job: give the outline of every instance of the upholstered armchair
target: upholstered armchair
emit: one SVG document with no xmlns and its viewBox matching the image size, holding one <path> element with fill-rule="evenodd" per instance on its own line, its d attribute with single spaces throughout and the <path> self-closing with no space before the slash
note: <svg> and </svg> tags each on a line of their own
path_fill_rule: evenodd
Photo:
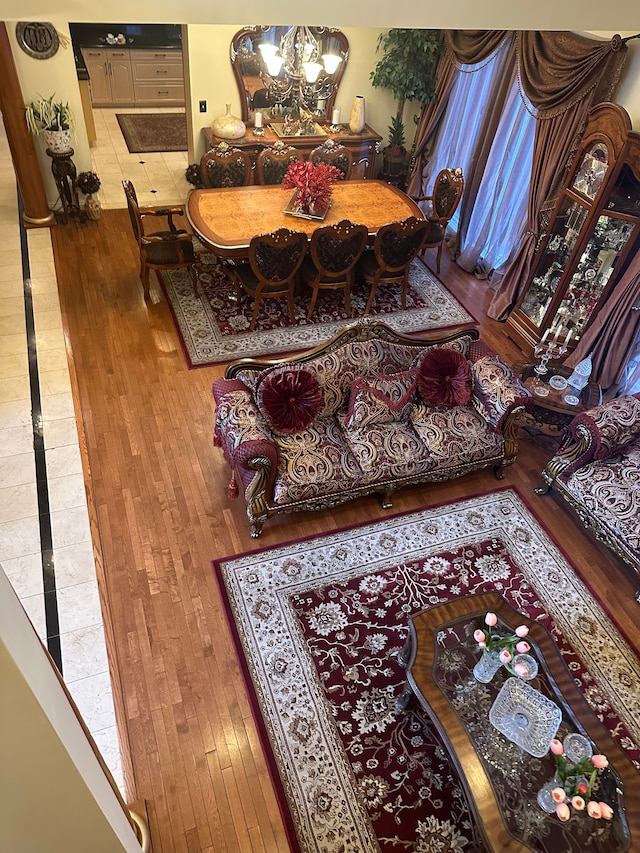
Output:
<svg viewBox="0 0 640 853">
<path fill-rule="evenodd" d="M 223 141 L 213 148 L 205 152 L 200 161 L 200 169 L 203 183 L 206 188 L 213 188 L 243 186 L 253 183 L 253 164 L 249 154 L 244 151 L 232 147 L 227 142 Z"/>
</svg>

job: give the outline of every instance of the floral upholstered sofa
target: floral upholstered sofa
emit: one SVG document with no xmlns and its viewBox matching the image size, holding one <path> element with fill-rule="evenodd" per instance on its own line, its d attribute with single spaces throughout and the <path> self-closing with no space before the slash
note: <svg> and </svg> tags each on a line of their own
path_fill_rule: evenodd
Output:
<svg viewBox="0 0 640 853">
<path fill-rule="evenodd" d="M 576 416 L 569 425 L 567 438 L 558 452 L 541 472 L 546 485 L 536 491 L 543 495 L 553 486 L 573 509 L 585 526 L 635 570 L 640 574 L 640 394 L 613 399 Z M 640 603 L 640 590 L 635 597 Z"/>
<path fill-rule="evenodd" d="M 424 481 L 442 481 L 491 465 L 500 479 L 517 453 L 516 418 L 531 396 L 502 359 L 479 339 L 477 329 L 462 329 L 447 335 L 413 338 L 400 335 L 379 321 L 363 319 L 344 328 L 326 343 L 301 355 L 276 361 L 241 360 L 233 363 L 213 386 L 216 409 L 214 443 L 221 448 L 232 469 L 229 497 L 239 493 L 237 475 L 243 488 L 253 538 L 259 536 L 264 520 L 278 513 L 326 508 L 371 492 L 383 495 L 383 507 L 391 507 L 391 494 L 403 485 Z"/>
</svg>

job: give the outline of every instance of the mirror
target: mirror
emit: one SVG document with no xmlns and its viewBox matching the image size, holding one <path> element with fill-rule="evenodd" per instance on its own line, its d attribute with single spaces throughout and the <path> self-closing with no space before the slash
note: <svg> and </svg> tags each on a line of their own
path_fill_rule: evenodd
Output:
<svg viewBox="0 0 640 853">
<path fill-rule="evenodd" d="M 239 88 L 243 121 L 250 123 L 256 110 L 260 112 L 268 119 L 282 120 L 289 115 L 299 117 L 303 113 L 311 114 L 321 121 L 330 120 L 336 96 L 348 59 L 349 47 L 347 37 L 340 31 L 332 28 L 293 26 L 258 26 L 241 29 L 234 37 L 231 44 L 231 61 Z"/>
</svg>

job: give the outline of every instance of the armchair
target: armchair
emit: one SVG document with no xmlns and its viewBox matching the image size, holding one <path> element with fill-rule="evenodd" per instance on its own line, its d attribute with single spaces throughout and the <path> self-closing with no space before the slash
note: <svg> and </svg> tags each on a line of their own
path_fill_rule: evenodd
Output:
<svg viewBox="0 0 640 853">
<path fill-rule="evenodd" d="M 195 253 L 191 235 L 187 231 L 177 229 L 172 217 L 185 215 L 181 207 L 164 208 L 160 207 L 139 207 L 136 192 L 131 180 L 122 181 L 134 235 L 138 244 L 140 256 L 140 276 L 143 286 L 145 300 L 149 300 L 149 271 L 154 269 L 159 277 L 160 270 L 189 268 L 193 283 L 194 295 L 198 296 L 197 275 L 195 263 Z M 145 219 L 163 217 L 167 219 L 169 230 L 145 233 Z"/>
<path fill-rule="evenodd" d="M 200 160 L 200 169 L 203 183 L 206 188 L 232 187 L 250 185 L 253 181 L 253 165 L 250 155 L 245 151 L 233 147 L 223 140 L 216 147 L 205 152 Z"/>
<path fill-rule="evenodd" d="M 447 227 L 459 204 L 464 187 L 464 181 L 461 169 L 446 168 L 439 172 L 436 178 L 432 195 L 414 197 L 415 202 L 430 202 L 431 208 L 429 212 L 425 213 L 429 227 L 422 250 L 437 247 L 437 273 L 440 272 L 441 255 Z"/>
</svg>

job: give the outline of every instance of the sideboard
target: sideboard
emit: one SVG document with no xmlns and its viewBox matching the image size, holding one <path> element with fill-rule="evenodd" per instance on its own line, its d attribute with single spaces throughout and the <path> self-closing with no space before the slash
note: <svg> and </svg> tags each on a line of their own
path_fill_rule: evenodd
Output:
<svg viewBox="0 0 640 853">
<path fill-rule="evenodd" d="M 267 125 L 264 129 L 264 135 L 257 136 L 250 127 L 244 136 L 238 139 L 224 140 L 234 147 L 248 151 L 254 161 L 260 151 L 271 146 L 279 139 L 286 144 L 297 149 L 307 158 L 312 150 L 329 138 L 352 151 L 352 178 L 376 178 L 376 157 L 382 137 L 366 124 L 362 133 L 351 133 L 346 124 L 339 132 L 332 133 L 328 125 L 324 126 L 325 134 L 314 136 L 279 136 Z M 210 127 L 203 127 L 202 132 L 205 144 L 205 150 L 211 149 L 223 140 L 215 136 Z"/>
</svg>

